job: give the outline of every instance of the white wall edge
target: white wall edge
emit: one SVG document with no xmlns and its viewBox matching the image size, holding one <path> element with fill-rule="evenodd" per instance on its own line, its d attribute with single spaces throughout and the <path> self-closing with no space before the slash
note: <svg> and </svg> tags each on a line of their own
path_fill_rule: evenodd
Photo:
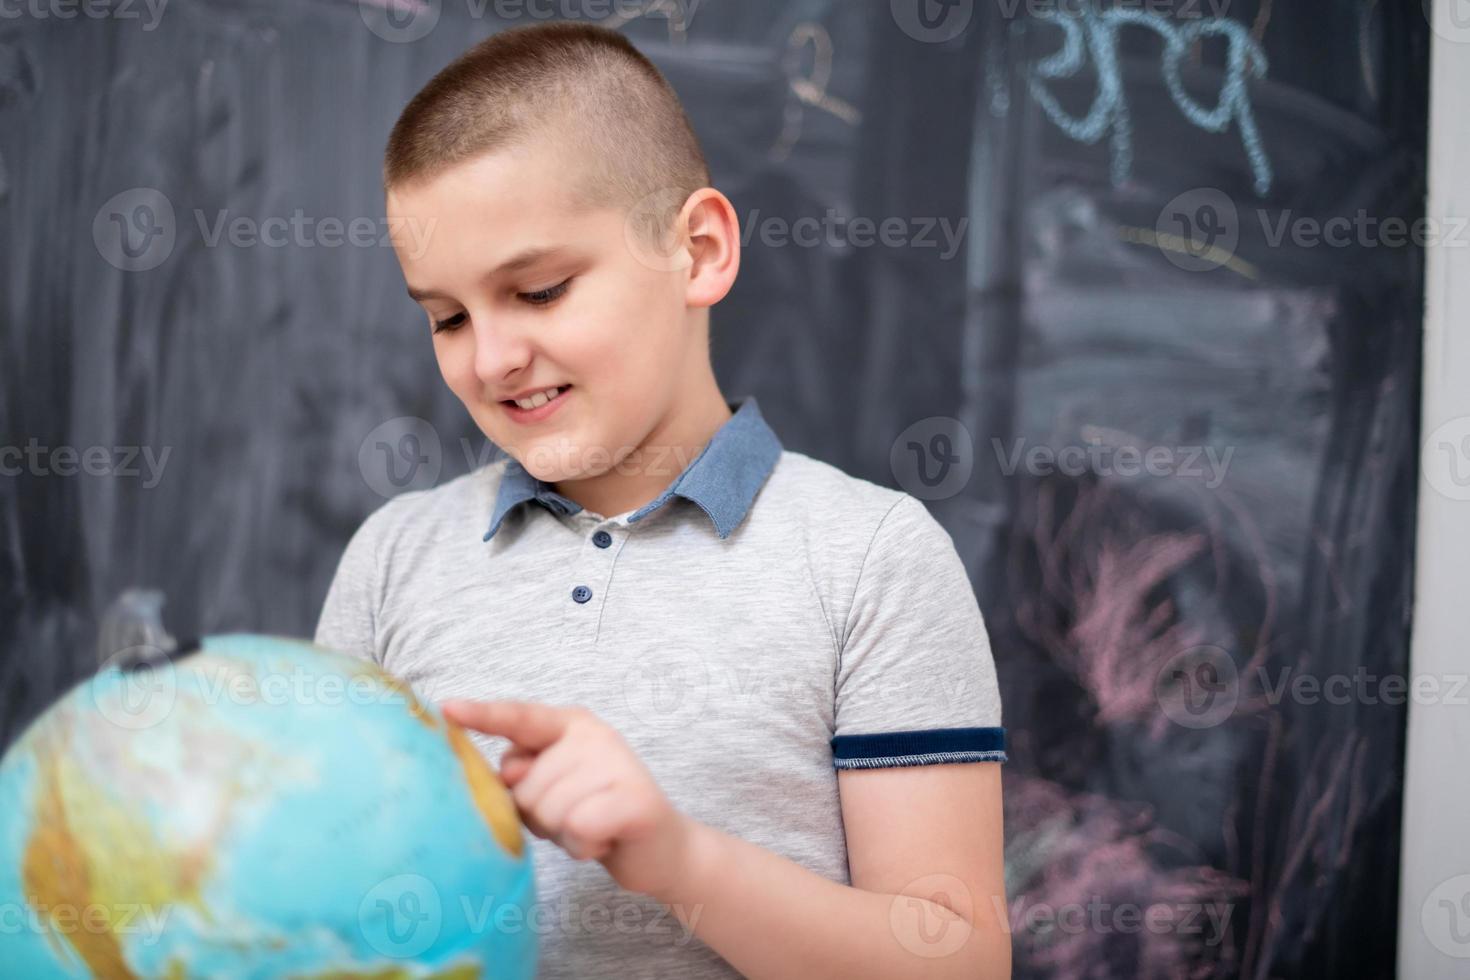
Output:
<svg viewBox="0 0 1470 980">
<path fill-rule="evenodd" d="M 1470 476 L 1470 414 L 1470 231 L 1455 223 L 1470 221 L 1470 3 L 1462 0 L 1434 0 L 1431 40 L 1427 217 L 1444 223 L 1428 227 L 1444 241 L 1426 247 L 1424 354 L 1416 560 L 1409 692 L 1420 676 L 1437 682 L 1440 698 L 1409 697 L 1398 942 L 1398 976 L 1415 980 L 1470 977 L 1470 703 L 1470 686 L 1455 689 L 1455 678 L 1470 675 Z"/>
</svg>

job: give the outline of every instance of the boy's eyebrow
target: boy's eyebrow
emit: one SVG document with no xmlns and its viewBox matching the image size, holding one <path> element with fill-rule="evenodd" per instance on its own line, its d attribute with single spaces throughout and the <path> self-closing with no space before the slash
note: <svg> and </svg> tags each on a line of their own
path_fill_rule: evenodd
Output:
<svg viewBox="0 0 1470 980">
<path fill-rule="evenodd" d="M 486 274 L 483 278 L 488 279 L 504 274 L 516 272 L 559 254 L 564 250 L 563 246 L 535 246 L 526 248 Z M 434 298 L 449 298 L 443 294 L 433 290 L 418 289 L 409 284 L 407 291 L 409 296 L 416 301 Z"/>
</svg>

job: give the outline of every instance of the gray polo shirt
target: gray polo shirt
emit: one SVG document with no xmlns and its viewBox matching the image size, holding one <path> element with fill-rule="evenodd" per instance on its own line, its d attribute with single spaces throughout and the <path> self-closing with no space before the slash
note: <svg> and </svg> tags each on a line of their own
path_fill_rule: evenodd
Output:
<svg viewBox="0 0 1470 980">
<path fill-rule="evenodd" d="M 433 700 L 510 698 L 586 706 L 623 735 L 676 806 L 694 818 L 764 847 L 839 883 L 850 883 L 837 783 L 838 768 L 1005 761 L 1001 707 L 988 637 L 974 593 L 950 536 L 917 499 L 782 447 L 751 396 L 729 406 L 735 413 L 657 500 L 611 518 L 579 507 L 505 456 L 438 487 L 396 496 L 369 516 L 348 543 L 322 609 L 315 642 L 372 659 Z M 739 974 L 654 900 L 621 890 L 596 861 L 574 861 L 553 844 L 528 835 L 537 878 L 538 902 L 519 926 L 539 933 L 543 978 L 727 979 Z M 475 733 L 476 743 L 496 766 L 507 742 Z M 486 897 L 463 897 L 473 912 Z"/>
</svg>

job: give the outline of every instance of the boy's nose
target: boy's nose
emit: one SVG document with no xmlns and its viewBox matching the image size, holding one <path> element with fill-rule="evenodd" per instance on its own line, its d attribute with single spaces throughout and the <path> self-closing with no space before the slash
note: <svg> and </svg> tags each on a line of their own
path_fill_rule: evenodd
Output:
<svg viewBox="0 0 1470 980">
<path fill-rule="evenodd" d="M 515 331 L 489 327 L 481 328 L 477 322 L 474 334 L 474 367 L 477 378 L 488 392 L 507 390 L 507 379 L 523 369 L 531 360 L 531 345 L 522 337 L 516 335 Z"/>
</svg>

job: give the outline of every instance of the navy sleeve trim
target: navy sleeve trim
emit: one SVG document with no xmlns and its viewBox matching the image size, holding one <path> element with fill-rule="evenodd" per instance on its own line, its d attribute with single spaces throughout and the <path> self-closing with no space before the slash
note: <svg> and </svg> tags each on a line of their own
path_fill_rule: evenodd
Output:
<svg viewBox="0 0 1470 980">
<path fill-rule="evenodd" d="M 839 735 L 831 738 L 834 766 L 838 769 L 876 768 L 959 762 L 1006 762 L 1005 731 L 1003 727 L 970 727 L 902 731 L 886 733 Z"/>
</svg>

